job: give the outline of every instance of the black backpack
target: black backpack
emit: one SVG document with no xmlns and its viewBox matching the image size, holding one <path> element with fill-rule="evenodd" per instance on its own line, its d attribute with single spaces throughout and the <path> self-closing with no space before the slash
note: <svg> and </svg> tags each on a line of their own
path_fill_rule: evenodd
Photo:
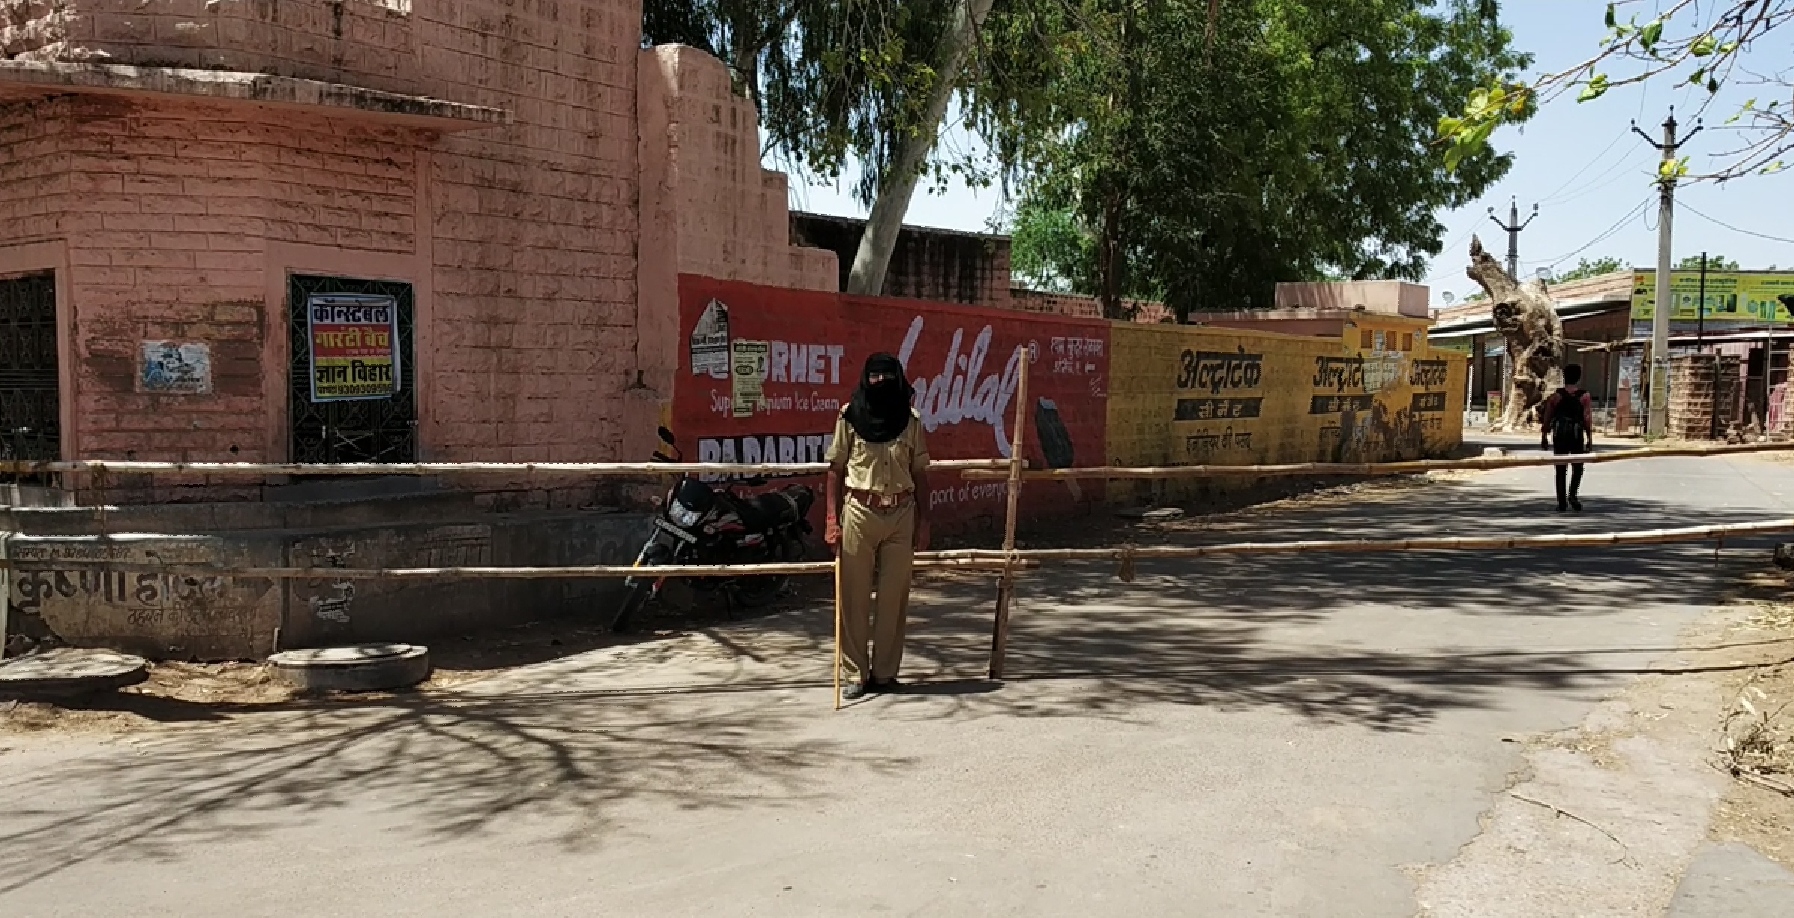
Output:
<svg viewBox="0 0 1794 918">
<path fill-rule="evenodd" d="M 1587 432 L 1582 402 L 1582 392 L 1571 393 L 1566 387 L 1557 390 L 1558 402 L 1554 410 L 1552 421 L 1553 446 L 1559 449 L 1582 449 L 1586 443 Z"/>
</svg>

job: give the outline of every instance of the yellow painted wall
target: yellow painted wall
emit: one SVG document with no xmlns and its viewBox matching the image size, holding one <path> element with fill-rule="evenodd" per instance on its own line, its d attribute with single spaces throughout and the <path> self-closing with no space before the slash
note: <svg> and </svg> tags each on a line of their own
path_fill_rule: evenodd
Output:
<svg viewBox="0 0 1794 918">
<path fill-rule="evenodd" d="M 1430 348 L 1425 341 L 1426 322 L 1378 316 L 1347 327 L 1342 340 L 1183 326 L 1116 324 L 1112 327 L 1108 421 L 1108 464 L 1122 466 L 1271 464 L 1275 463 L 1384 461 L 1446 455 L 1461 445 L 1467 366 L 1465 356 Z M 1184 496 L 1240 485 L 1244 479 L 1215 479 L 1165 487 L 1166 494 Z M 1145 490 L 1134 482 L 1116 482 L 1109 493 L 1112 500 L 1129 501 Z"/>
</svg>

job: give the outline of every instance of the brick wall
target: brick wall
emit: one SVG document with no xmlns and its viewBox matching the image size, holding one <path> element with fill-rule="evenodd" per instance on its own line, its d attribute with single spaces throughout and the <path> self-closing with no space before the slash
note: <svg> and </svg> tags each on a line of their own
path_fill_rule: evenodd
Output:
<svg viewBox="0 0 1794 918">
<path fill-rule="evenodd" d="M 68 30 L 79 22 L 73 10 L 74 0 L 0 0 L 0 60 L 42 61 L 83 59 L 89 55 L 68 43 Z"/>
<path fill-rule="evenodd" d="M 406 91 L 509 112 L 510 124 L 444 134 L 353 110 L 277 108 L 162 93 L 69 96 L 0 106 L 0 262 L 40 241 L 67 250 L 57 281 L 69 298 L 71 454 L 89 457 L 288 459 L 288 273 L 404 281 L 415 289 L 420 454 L 425 460 L 603 460 L 647 455 L 631 438 L 652 437 L 654 413 L 670 404 L 679 270 L 789 287 L 829 289 L 837 268 L 831 253 L 789 245 L 785 178 L 758 167 L 759 134 L 752 106 L 732 95 L 722 63 L 685 47 L 641 51 L 639 5 L 595 0 L 447 0 L 404 11 L 399 3 L 247 0 L 69 0 L 70 5 L 18 4 L 0 9 L 36 16 L 31 48 L 17 23 L 4 35 L 8 54 L 45 53 L 49 23 L 72 30 L 58 60 L 95 47 L 136 65 L 229 67 Z M 138 353 L 153 339 L 203 343 L 212 349 L 215 384 L 211 393 L 179 396 L 141 392 Z"/>
<path fill-rule="evenodd" d="M 645 51 L 641 85 L 644 157 L 664 160 L 664 191 L 669 197 L 678 272 L 809 290 L 833 290 L 837 261 L 829 252 L 790 244 L 787 176 L 761 168 L 761 140 L 756 112 L 751 101 L 734 93 L 728 71 L 720 60 L 686 46 L 663 46 Z"/>
<path fill-rule="evenodd" d="M 350 84 L 403 93 L 425 92 L 430 79 L 420 66 L 419 45 L 410 0 L 345 0 L 339 3 L 277 0 L 12 0 L 16 5 L 55 9 L 46 19 L 57 26 L 59 45 L 39 47 L 33 57 L 45 60 L 96 60 L 116 64 L 257 72 Z M 425 18 L 447 6 L 452 17 L 454 4 L 424 3 Z"/>
<path fill-rule="evenodd" d="M 428 319 L 433 325 L 431 376 L 437 381 L 425 434 L 430 457 L 446 460 L 599 461 L 617 458 L 623 444 L 621 398 L 634 376 L 637 296 L 637 63 L 641 15 L 636 2 L 545 2 L 525 6 L 499 0 L 460 0 L 418 9 L 417 40 L 429 81 L 454 100 L 508 109 L 515 122 L 506 128 L 444 137 L 433 152 L 429 209 L 434 222 L 429 258 L 437 277 Z"/>
<path fill-rule="evenodd" d="M 1017 288 L 1009 290 L 1008 308 L 1041 314 L 1088 318 L 1102 318 L 1101 302 L 1093 297 L 1074 294 L 1063 294 Z M 1163 304 L 1158 302 L 1123 299 L 1122 304 L 1133 311 L 1135 322 L 1143 324 L 1158 324 L 1175 323 L 1175 315 Z"/>
<path fill-rule="evenodd" d="M 253 109 L 192 103 L 147 105 L 99 96 L 60 97 L 43 116 L 6 123 L 48 126 L 67 171 L 48 180 L 66 193 L 50 197 L 49 215 L 9 226 L 8 243 L 58 237 L 66 242 L 68 270 L 57 282 L 68 286 L 73 344 L 75 429 L 65 434 L 83 456 L 153 459 L 205 458 L 280 459 L 272 429 L 284 418 L 284 404 L 269 398 L 270 345 L 284 355 L 285 303 L 269 296 L 268 244 L 275 241 L 408 254 L 414 247 L 411 180 L 390 164 L 410 161 L 414 143 L 404 132 L 343 125 L 303 113 L 275 118 Z M 139 362 L 143 341 L 203 342 L 210 350 L 214 386 L 209 394 L 173 395 L 142 392 Z M 8 162 L 31 144 L 9 144 Z M 272 370 L 284 380 L 284 361 Z"/>
<path fill-rule="evenodd" d="M 58 217 L 75 185 L 70 173 L 72 163 L 63 149 L 75 104 L 70 97 L 47 99 L 0 104 L 0 240 L 9 243 L 29 243 L 59 238 Z"/>
</svg>

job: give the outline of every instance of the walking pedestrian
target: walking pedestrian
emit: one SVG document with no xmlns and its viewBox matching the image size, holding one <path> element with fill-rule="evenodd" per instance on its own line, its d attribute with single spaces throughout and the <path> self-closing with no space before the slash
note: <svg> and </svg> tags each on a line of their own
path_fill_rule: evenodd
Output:
<svg viewBox="0 0 1794 918">
<path fill-rule="evenodd" d="M 1555 455 L 1581 455 L 1592 451 L 1593 414 L 1591 396 L 1579 386 L 1582 373 L 1580 365 L 1571 364 L 1565 367 L 1563 373 L 1565 385 L 1548 397 L 1541 411 L 1541 448 L 1551 449 Z M 1572 509 L 1579 512 L 1584 509 L 1578 497 L 1584 471 L 1584 463 L 1571 463 L 1567 470 L 1565 464 L 1555 465 L 1555 484 L 1559 513 Z M 1570 480 L 1566 490 L 1566 472 Z"/>
<path fill-rule="evenodd" d="M 914 551 L 926 548 L 929 539 L 927 509 L 929 455 L 920 418 L 911 405 L 914 391 L 897 356 L 880 352 L 867 359 L 859 385 L 838 420 L 826 458 L 828 464 L 825 541 L 838 549 L 838 608 L 844 699 L 856 699 L 869 692 L 889 692 L 898 690 Z"/>
</svg>

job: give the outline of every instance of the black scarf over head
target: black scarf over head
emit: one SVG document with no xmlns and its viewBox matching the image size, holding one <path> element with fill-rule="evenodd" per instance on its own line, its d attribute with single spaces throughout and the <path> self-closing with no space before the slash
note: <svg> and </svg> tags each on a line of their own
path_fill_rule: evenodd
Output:
<svg viewBox="0 0 1794 918">
<path fill-rule="evenodd" d="M 888 443 L 902 435 L 911 419 L 911 403 L 913 388 L 907 379 L 901 361 L 890 353 L 876 353 L 866 360 L 859 386 L 854 393 L 845 412 L 845 418 L 860 438 L 873 443 Z M 892 378 L 874 386 L 868 383 L 874 373 L 890 374 Z"/>
</svg>

